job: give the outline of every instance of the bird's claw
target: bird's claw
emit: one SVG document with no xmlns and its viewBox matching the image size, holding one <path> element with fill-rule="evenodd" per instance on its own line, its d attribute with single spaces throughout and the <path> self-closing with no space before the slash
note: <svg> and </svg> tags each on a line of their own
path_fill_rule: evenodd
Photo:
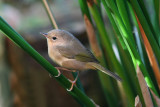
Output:
<svg viewBox="0 0 160 107">
<path fill-rule="evenodd" d="M 72 91 L 73 88 L 76 83 L 77 79 L 76 79 L 73 81 L 72 81 L 68 79 L 72 84 L 70 88 L 66 90 L 68 91 Z"/>
<path fill-rule="evenodd" d="M 53 76 L 57 78 L 58 77 L 61 75 L 61 71 L 60 73 L 59 69 L 57 69 L 58 73 L 59 74 L 55 76 Z"/>
<path fill-rule="evenodd" d="M 69 79 L 68 79 L 72 84 L 69 90 L 68 88 L 67 91 L 72 91 L 73 88 L 76 83 L 78 78 L 79 72 L 78 73 L 74 81 L 72 81 Z"/>
<path fill-rule="evenodd" d="M 56 76 L 56 78 L 60 76 L 61 74 L 60 70 L 57 68 L 56 68 L 58 72 L 58 75 L 54 76 L 55 78 Z M 49 77 L 53 78 L 53 76 L 52 74 L 49 74 Z"/>
</svg>

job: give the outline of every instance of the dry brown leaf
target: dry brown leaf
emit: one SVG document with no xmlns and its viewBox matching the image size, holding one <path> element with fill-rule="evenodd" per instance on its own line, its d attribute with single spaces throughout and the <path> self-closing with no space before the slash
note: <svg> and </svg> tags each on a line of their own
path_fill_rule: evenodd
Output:
<svg viewBox="0 0 160 107">
<path fill-rule="evenodd" d="M 151 95 L 150 95 L 148 87 L 146 83 L 143 75 L 138 65 L 137 64 L 137 69 L 136 70 L 138 79 L 142 93 L 146 107 L 153 107 L 153 103 L 151 97 Z"/>
<path fill-rule="evenodd" d="M 150 88 L 151 94 L 152 92 L 153 98 L 154 98 L 156 102 L 158 107 L 160 107 L 160 98 L 157 97 L 151 89 Z"/>
<path fill-rule="evenodd" d="M 97 58 L 101 56 L 102 56 L 102 54 L 98 44 L 98 41 L 97 41 L 95 33 L 94 28 L 91 22 L 85 14 L 84 15 L 84 21 L 85 19 L 86 28 L 89 40 L 91 47 L 91 48 L 93 51 L 93 52 Z"/>
<path fill-rule="evenodd" d="M 135 107 L 142 107 L 142 105 L 138 95 L 137 95 L 135 99 Z"/>
</svg>

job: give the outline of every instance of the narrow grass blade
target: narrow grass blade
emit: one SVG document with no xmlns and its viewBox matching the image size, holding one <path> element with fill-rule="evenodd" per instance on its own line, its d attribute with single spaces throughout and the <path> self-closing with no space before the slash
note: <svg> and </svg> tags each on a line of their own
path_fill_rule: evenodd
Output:
<svg viewBox="0 0 160 107">
<path fill-rule="evenodd" d="M 50 8 L 46 0 L 42 0 L 44 6 L 48 15 L 53 27 L 56 29 L 58 29 L 58 26 L 55 20 L 55 18 L 54 18 Z"/>
<path fill-rule="evenodd" d="M 123 80 L 122 85 L 123 83 L 123 88 L 126 90 L 124 91 L 128 94 L 125 94 L 129 97 L 127 97 L 131 105 L 134 105 L 134 96 L 132 92 L 132 90 L 130 86 L 129 82 L 126 75 L 123 71 L 124 70 L 123 68 L 118 61 L 113 51 L 110 40 L 109 41 L 108 35 L 105 29 L 104 23 L 101 19 L 101 15 L 100 17 L 99 12 L 96 6 L 93 2 L 92 0 L 88 2 L 88 5 L 91 13 L 96 24 L 98 30 L 100 34 L 100 40 L 102 41 L 103 45 L 107 52 L 107 54 L 114 67 L 114 68 L 119 75 Z"/>
<path fill-rule="evenodd" d="M 133 10 L 133 8 L 132 8 L 130 3 L 128 3 L 128 4 L 130 11 L 131 16 L 133 21 L 134 29 L 134 33 L 136 41 L 137 47 L 138 47 L 138 51 L 140 55 L 142 61 L 144 65 L 148 71 L 149 74 L 151 78 L 156 89 L 159 90 L 158 87 L 158 85 L 156 79 L 154 75 L 154 73 L 149 61 L 146 50 L 145 49 L 143 40 L 141 35 L 141 31 L 140 31 L 139 27 L 135 14 Z"/>
<path fill-rule="evenodd" d="M 108 7 L 112 7 L 111 10 L 113 14 L 112 14 L 114 17 L 114 19 L 118 27 L 122 37 L 126 45 L 129 52 L 132 57 L 132 59 L 134 63 L 134 65 L 138 64 L 140 67 L 145 77 L 145 79 L 149 87 L 153 89 L 152 90 L 156 93 L 157 96 L 158 94 L 158 93 L 151 79 L 149 74 L 148 74 L 147 70 L 142 62 L 142 61 L 138 52 L 137 51 L 136 47 L 137 47 L 135 43 L 133 42 L 132 41 L 130 37 L 128 36 L 133 34 L 130 34 L 130 32 L 128 32 L 123 22 L 122 21 L 121 17 L 120 17 L 119 13 L 115 4 L 112 0 L 106 0 L 106 3 L 110 6 Z"/>
<path fill-rule="evenodd" d="M 157 62 L 154 54 L 149 42 L 143 29 L 140 23 L 138 18 L 136 16 L 137 20 L 141 33 L 144 43 L 145 48 L 150 61 L 152 67 L 154 72 L 154 74 L 156 78 L 159 88 L 160 90 L 160 70 Z"/>
<path fill-rule="evenodd" d="M 132 28 L 131 26 L 133 25 L 131 25 L 129 17 L 130 17 L 129 14 L 128 7 L 127 9 L 128 5 L 127 7 L 127 2 L 124 1 L 126 0 L 116 0 L 117 7 L 119 11 L 119 15 L 120 15 L 125 26 L 127 30 L 131 35 L 129 35 L 129 37 L 134 44 L 135 44 L 134 35 L 133 37 Z M 124 11 L 125 10 L 127 11 Z"/>
<path fill-rule="evenodd" d="M 149 15 L 147 11 L 147 8 L 145 7 L 149 6 L 153 6 L 149 4 L 146 6 L 145 5 L 145 4 L 143 0 L 138 0 L 138 2 L 143 12 L 143 14 L 145 17 L 149 25 L 150 29 L 152 32 L 155 39 L 159 46 L 160 46 L 160 39 L 159 32 L 160 34 L 159 27 L 159 23 L 158 25 L 159 20 L 158 22 L 156 18 L 157 18 L 157 16 L 156 9 L 155 12 L 153 12 L 153 18 L 155 19 L 151 19 L 151 17 L 149 17 Z M 154 7 L 154 10 L 158 4 L 155 4 L 157 5 L 154 5 L 153 9 Z M 154 2 L 156 1 L 156 3 L 158 3 L 157 0 L 153 0 L 155 1 Z M 151 20 L 153 20 L 152 22 L 151 24 Z M 153 1 L 151 1 L 149 2 L 153 2 Z"/>
<path fill-rule="evenodd" d="M 127 74 L 128 72 L 128 76 L 132 81 L 132 88 L 135 89 L 137 94 L 139 95 L 143 105 L 144 103 L 144 102 L 141 90 L 140 89 L 140 88 L 137 78 L 135 78 L 136 76 L 134 67 L 128 51 L 124 42 L 118 29 L 116 24 L 114 23 L 116 23 L 113 18 L 111 14 L 110 10 L 104 0 L 102 0 L 102 2 L 106 10 L 107 16 L 108 16 L 110 21 L 112 25 L 114 30 L 115 30 L 117 38 L 119 41 L 116 42 L 119 43 L 119 42 L 121 43 L 116 46 L 118 47 L 121 59 L 122 62 L 124 67 L 125 67 L 126 71 Z M 121 47 L 122 45 L 122 49 Z"/>
<path fill-rule="evenodd" d="M 145 33 L 148 35 L 146 35 L 148 39 L 149 40 L 151 41 L 149 41 L 153 50 L 153 52 L 154 52 L 157 59 L 158 63 L 160 63 L 160 48 L 158 47 L 160 47 L 154 37 L 153 32 L 152 32 L 150 27 L 144 15 L 144 13 L 143 13 L 139 4 L 137 1 L 138 0 L 130 0 L 131 3 L 133 8 L 134 8 L 134 10 L 139 20 L 140 21 Z"/>
</svg>

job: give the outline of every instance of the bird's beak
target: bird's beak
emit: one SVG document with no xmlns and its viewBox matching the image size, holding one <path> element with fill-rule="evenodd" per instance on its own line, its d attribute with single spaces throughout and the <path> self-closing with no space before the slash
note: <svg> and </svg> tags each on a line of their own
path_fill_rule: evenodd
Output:
<svg viewBox="0 0 160 107">
<path fill-rule="evenodd" d="M 41 33 L 39 34 L 41 34 L 47 38 L 48 38 L 48 33 L 39 32 Z"/>
</svg>

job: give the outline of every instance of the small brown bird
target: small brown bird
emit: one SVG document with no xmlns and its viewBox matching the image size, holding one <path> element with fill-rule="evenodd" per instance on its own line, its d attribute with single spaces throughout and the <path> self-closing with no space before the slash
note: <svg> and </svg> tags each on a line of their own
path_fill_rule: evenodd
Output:
<svg viewBox="0 0 160 107">
<path fill-rule="evenodd" d="M 41 33 L 47 38 L 48 48 L 48 53 L 50 58 L 59 65 L 62 67 L 57 67 L 59 74 L 57 77 L 61 74 L 59 70 L 65 70 L 74 72 L 77 71 L 82 71 L 90 69 L 97 69 L 110 76 L 116 79 L 117 80 L 121 81 L 121 79 L 119 76 L 112 72 L 106 69 L 103 66 L 102 67 L 98 61 L 90 51 L 81 44 L 81 42 L 70 33 L 68 31 L 57 29 L 53 29 L 55 30 L 52 30 L 47 33 Z M 71 88 L 67 91 L 71 91 L 73 87 L 73 86 L 76 82 L 78 77 L 78 74 L 76 78 L 74 81 L 70 81 L 72 82 L 72 85 Z"/>
</svg>

